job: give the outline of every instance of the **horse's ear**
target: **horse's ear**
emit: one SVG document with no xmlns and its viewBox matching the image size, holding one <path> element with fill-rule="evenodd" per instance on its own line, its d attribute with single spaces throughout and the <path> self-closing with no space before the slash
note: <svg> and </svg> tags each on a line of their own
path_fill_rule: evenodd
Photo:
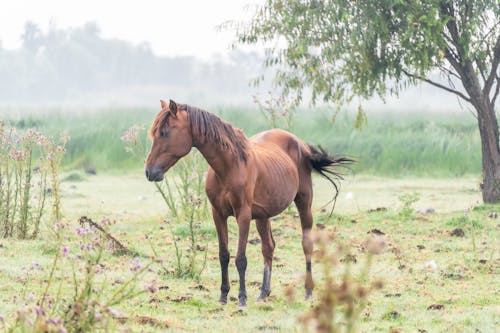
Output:
<svg viewBox="0 0 500 333">
<path fill-rule="evenodd" d="M 161 106 L 162 110 L 166 110 L 167 108 L 167 104 L 164 100 L 160 99 Z"/>
<path fill-rule="evenodd" d="M 169 108 L 170 110 L 172 115 L 175 116 L 176 116 L 178 108 L 177 107 L 177 103 L 172 100 L 170 100 Z"/>
</svg>

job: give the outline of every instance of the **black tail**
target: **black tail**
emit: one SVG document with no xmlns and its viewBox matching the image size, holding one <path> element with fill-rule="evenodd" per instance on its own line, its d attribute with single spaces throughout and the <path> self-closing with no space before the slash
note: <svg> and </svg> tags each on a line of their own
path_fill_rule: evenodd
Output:
<svg viewBox="0 0 500 333">
<path fill-rule="evenodd" d="M 332 213 L 335 206 L 336 200 L 338 196 L 340 187 L 340 182 L 343 178 L 344 174 L 335 168 L 340 167 L 350 170 L 349 166 L 356 162 L 354 159 L 348 157 L 342 156 L 335 157 L 331 155 L 325 150 L 320 146 L 315 147 L 309 143 L 309 147 L 311 151 L 311 155 L 308 157 L 314 170 L 330 181 L 333 185 L 335 187 L 336 193 L 334 197 L 328 204 L 333 201 Z"/>
</svg>

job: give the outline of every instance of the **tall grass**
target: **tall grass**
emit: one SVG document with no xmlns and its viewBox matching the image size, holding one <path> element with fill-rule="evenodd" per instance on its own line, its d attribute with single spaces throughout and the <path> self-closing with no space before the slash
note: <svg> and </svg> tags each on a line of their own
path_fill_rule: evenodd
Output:
<svg viewBox="0 0 500 333">
<path fill-rule="evenodd" d="M 475 119 L 470 115 L 463 112 L 438 114 L 421 112 L 405 113 L 368 113 L 368 124 L 361 130 L 354 129 L 355 115 L 348 112 L 342 112 L 335 116 L 335 111 L 323 109 L 297 110 L 292 127 L 293 132 L 308 142 L 321 145 L 335 154 L 345 154 L 358 158 L 355 172 L 388 176 L 417 176 L 458 177 L 467 174 L 479 174 L 481 169 L 481 157 L 480 140 Z M 17 127 L 34 127 L 45 133 L 59 133 L 62 129 L 71 136 L 63 162 L 63 167 L 67 169 L 94 167 L 97 171 L 124 170 L 143 167 L 139 161 L 124 150 L 120 138 L 123 132 L 133 124 L 149 126 L 157 109 L 129 108 L 79 112 L 67 112 L 56 110 L 40 113 L 18 112 L 21 116 L 0 116 L 0 118 Z M 257 109 L 224 107 L 209 109 L 224 119 L 243 129 L 248 136 L 270 128 Z M 146 136 L 143 144 L 148 145 Z"/>
</svg>

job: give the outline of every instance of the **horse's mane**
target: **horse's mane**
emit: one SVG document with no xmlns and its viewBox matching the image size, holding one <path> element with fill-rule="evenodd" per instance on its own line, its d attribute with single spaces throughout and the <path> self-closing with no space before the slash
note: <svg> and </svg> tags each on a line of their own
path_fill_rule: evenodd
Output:
<svg viewBox="0 0 500 333">
<path fill-rule="evenodd" d="M 217 116 L 204 110 L 184 104 L 178 104 L 178 109 L 187 111 L 192 135 L 198 139 L 201 143 L 212 142 L 225 150 L 228 150 L 238 159 L 246 162 L 248 158 L 247 149 L 248 141 L 243 132 L 239 129 L 221 119 Z M 150 130 L 151 137 L 158 129 L 163 128 L 167 123 L 170 116 L 170 112 L 161 112 L 154 121 Z"/>
</svg>

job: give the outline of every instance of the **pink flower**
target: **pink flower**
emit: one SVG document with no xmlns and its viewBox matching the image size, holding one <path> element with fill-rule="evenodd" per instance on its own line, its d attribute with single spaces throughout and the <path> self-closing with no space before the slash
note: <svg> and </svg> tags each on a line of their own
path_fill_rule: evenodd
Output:
<svg viewBox="0 0 500 333">
<path fill-rule="evenodd" d="M 69 254 L 70 250 L 68 246 L 62 246 L 61 249 L 61 253 L 63 256 L 67 256 Z"/>
</svg>

